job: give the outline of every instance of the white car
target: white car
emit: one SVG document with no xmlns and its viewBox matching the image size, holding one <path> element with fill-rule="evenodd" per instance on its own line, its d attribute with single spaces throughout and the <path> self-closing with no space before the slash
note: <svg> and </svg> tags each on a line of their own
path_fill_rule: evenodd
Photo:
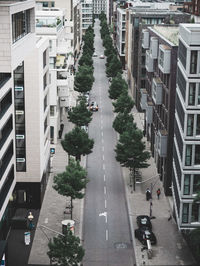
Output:
<svg viewBox="0 0 200 266">
<path fill-rule="evenodd" d="M 104 59 L 106 57 L 104 55 L 100 55 L 99 57 L 100 59 Z"/>
<path fill-rule="evenodd" d="M 98 56 L 97 53 L 94 52 L 93 55 L 93 57 L 97 57 Z"/>
</svg>

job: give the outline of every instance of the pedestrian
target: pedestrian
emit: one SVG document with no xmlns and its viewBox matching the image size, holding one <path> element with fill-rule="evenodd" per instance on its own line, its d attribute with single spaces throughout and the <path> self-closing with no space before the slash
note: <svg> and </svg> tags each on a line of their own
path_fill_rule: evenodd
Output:
<svg viewBox="0 0 200 266">
<path fill-rule="evenodd" d="M 147 188 L 146 191 L 146 200 L 148 201 L 151 197 L 151 192 L 149 188 Z"/>
<path fill-rule="evenodd" d="M 158 201 L 161 193 L 161 192 L 160 188 L 158 188 L 156 194 L 157 192 L 157 195 Z"/>
</svg>

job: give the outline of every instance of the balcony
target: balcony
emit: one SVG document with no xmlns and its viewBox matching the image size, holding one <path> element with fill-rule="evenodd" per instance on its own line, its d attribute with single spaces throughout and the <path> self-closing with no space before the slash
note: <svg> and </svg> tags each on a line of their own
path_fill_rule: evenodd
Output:
<svg viewBox="0 0 200 266">
<path fill-rule="evenodd" d="M 150 44 L 150 54 L 152 59 L 157 59 L 158 55 L 158 39 L 155 37 L 151 37 Z"/>
<path fill-rule="evenodd" d="M 69 89 L 66 85 L 66 87 L 59 87 L 58 90 L 58 97 L 62 98 L 69 97 Z"/>
<path fill-rule="evenodd" d="M 148 49 L 149 47 L 149 31 L 146 29 L 145 28 L 142 32 L 142 46 L 144 49 Z"/>
<path fill-rule="evenodd" d="M 157 142 L 158 140 L 158 153 L 160 156 L 161 157 L 166 157 L 167 155 L 167 139 L 168 135 L 166 130 L 160 130 L 159 129 L 158 134 L 157 138 L 158 136 Z"/>
<path fill-rule="evenodd" d="M 146 110 L 147 104 L 147 94 L 148 96 L 147 91 L 146 89 L 141 89 L 141 93 L 140 106 L 142 110 Z"/>
<path fill-rule="evenodd" d="M 146 50 L 146 58 L 145 65 L 147 72 L 154 72 L 154 61 L 150 55 L 150 51 L 148 50 Z"/>
<path fill-rule="evenodd" d="M 161 105 L 162 103 L 162 98 L 163 88 L 163 84 L 160 78 L 153 78 L 152 85 L 152 98 L 155 104 L 157 105 Z"/>
<path fill-rule="evenodd" d="M 169 46 L 165 45 L 160 45 L 159 48 L 159 54 L 158 65 L 159 69 L 163 72 L 162 73 L 166 74 L 170 74 L 171 62 L 171 48 Z"/>
<path fill-rule="evenodd" d="M 36 18 L 36 33 L 39 34 L 43 34 L 47 35 L 52 34 L 57 35 L 57 34 L 63 26 L 63 23 L 61 19 L 60 18 L 50 17 L 43 17 L 39 18 Z"/>
<path fill-rule="evenodd" d="M 60 99 L 60 107 L 69 107 L 69 97 L 63 97 L 61 98 Z"/>
<path fill-rule="evenodd" d="M 152 101 L 148 101 L 146 105 L 146 123 L 147 125 L 152 123 L 153 117 L 153 107 L 154 105 Z"/>
</svg>

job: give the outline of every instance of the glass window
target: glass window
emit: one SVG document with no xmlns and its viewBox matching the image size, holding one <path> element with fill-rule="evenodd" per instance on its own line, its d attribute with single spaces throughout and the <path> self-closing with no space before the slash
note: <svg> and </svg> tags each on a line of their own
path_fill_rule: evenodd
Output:
<svg viewBox="0 0 200 266">
<path fill-rule="evenodd" d="M 196 135 L 200 135 L 200 114 L 197 114 L 196 127 Z"/>
<path fill-rule="evenodd" d="M 200 82 L 198 85 L 198 91 L 197 100 L 197 104 L 200 105 Z"/>
<path fill-rule="evenodd" d="M 192 158 L 192 145 L 186 145 L 186 149 L 185 160 L 185 165 L 187 166 L 191 166 Z"/>
<path fill-rule="evenodd" d="M 200 145 L 195 145 L 195 165 L 200 165 Z"/>
<path fill-rule="evenodd" d="M 200 175 L 194 175 L 193 182 L 193 194 L 196 194 L 199 190 L 200 192 Z"/>
<path fill-rule="evenodd" d="M 195 97 L 196 83 L 189 83 L 189 94 L 188 101 L 188 105 L 195 105 Z"/>
<path fill-rule="evenodd" d="M 189 195 L 190 193 L 190 184 L 191 176 L 189 175 L 185 175 L 184 178 L 184 185 L 183 194 L 185 195 Z"/>
<path fill-rule="evenodd" d="M 188 219 L 189 209 L 189 203 L 183 203 L 182 218 L 182 223 L 188 223 Z"/>
<path fill-rule="evenodd" d="M 190 66 L 190 74 L 196 74 L 197 70 L 197 58 L 198 54 L 197 51 L 191 51 Z"/>
<path fill-rule="evenodd" d="M 25 10 L 27 11 L 19 12 L 17 13 L 12 15 L 12 39 L 13 43 L 20 39 L 30 32 L 30 10 Z"/>
<path fill-rule="evenodd" d="M 46 66 L 47 62 L 46 63 L 47 55 L 47 50 L 45 50 L 43 54 L 43 68 Z"/>
<path fill-rule="evenodd" d="M 187 125 L 187 136 L 193 136 L 193 132 L 194 120 L 194 114 L 188 114 Z"/>
<path fill-rule="evenodd" d="M 200 204 L 192 204 L 192 213 L 191 222 L 196 222 L 200 221 Z"/>
</svg>

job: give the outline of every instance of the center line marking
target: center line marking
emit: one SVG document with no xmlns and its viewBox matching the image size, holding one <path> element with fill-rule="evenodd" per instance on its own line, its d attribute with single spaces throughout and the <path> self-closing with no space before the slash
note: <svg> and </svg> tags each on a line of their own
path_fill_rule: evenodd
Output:
<svg viewBox="0 0 200 266">
<path fill-rule="evenodd" d="M 101 132 L 102 138 L 103 136 L 103 132 Z"/>
<path fill-rule="evenodd" d="M 105 198 L 105 210 L 107 207 L 107 200 Z"/>
<path fill-rule="evenodd" d="M 106 187 L 104 185 L 104 193 L 106 196 Z"/>
<path fill-rule="evenodd" d="M 104 173 L 104 181 L 106 181 L 106 177 Z"/>
<path fill-rule="evenodd" d="M 105 170 L 105 164 L 103 164 L 103 170 Z"/>
<path fill-rule="evenodd" d="M 106 228 L 106 242 L 108 239 L 108 230 Z"/>
<path fill-rule="evenodd" d="M 104 159 L 104 154 L 103 156 L 103 161 Z"/>
</svg>

